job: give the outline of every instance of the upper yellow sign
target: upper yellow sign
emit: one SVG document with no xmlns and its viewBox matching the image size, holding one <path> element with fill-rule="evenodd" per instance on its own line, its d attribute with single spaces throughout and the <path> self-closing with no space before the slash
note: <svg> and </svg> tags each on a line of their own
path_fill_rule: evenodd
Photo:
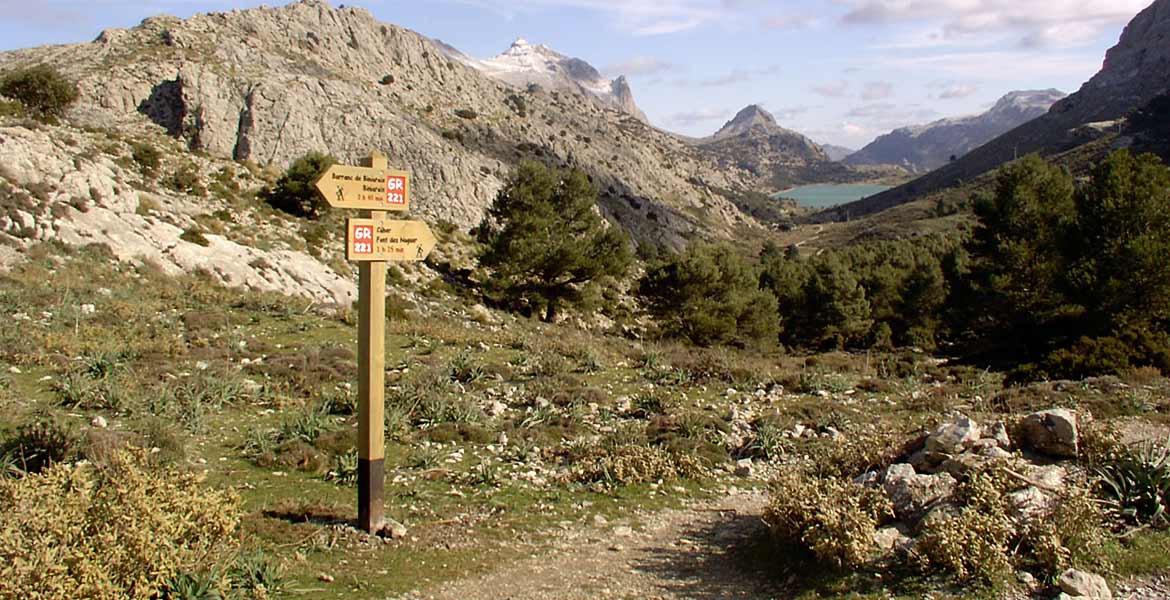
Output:
<svg viewBox="0 0 1170 600">
<path fill-rule="evenodd" d="M 405 211 L 409 209 L 410 199 L 410 181 L 408 172 L 389 169 L 340 165 L 333 165 L 327 169 L 315 183 L 318 190 L 333 208 L 359 209 L 379 211 Z"/>
</svg>

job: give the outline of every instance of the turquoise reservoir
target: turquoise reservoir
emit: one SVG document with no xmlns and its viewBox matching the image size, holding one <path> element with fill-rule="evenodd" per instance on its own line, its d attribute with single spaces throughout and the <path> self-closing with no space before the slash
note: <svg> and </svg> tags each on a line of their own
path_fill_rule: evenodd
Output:
<svg viewBox="0 0 1170 600">
<path fill-rule="evenodd" d="M 795 200 L 802 206 L 813 208 L 825 208 L 858 200 L 888 190 L 889 186 L 866 184 L 818 184 L 797 187 L 774 194 L 772 198 L 789 198 Z"/>
</svg>

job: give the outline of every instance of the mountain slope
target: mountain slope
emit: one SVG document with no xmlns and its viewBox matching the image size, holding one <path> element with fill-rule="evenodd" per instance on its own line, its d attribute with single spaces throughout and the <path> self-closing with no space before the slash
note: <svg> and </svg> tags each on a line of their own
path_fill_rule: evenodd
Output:
<svg viewBox="0 0 1170 600">
<path fill-rule="evenodd" d="M 545 45 L 534 45 L 519 37 L 504 53 L 489 59 L 477 59 L 470 57 L 448 45 L 440 43 L 440 47 L 451 57 L 496 79 L 523 88 L 535 84 L 551 90 L 575 92 L 596 98 L 606 106 L 625 112 L 644 122 L 648 122 L 643 112 L 637 107 L 627 81 L 623 75 L 611 81 L 606 78 L 586 61 L 561 54 Z"/>
<path fill-rule="evenodd" d="M 1020 126 L 982 146 L 960 159 L 909 183 L 861 201 L 840 206 L 813 216 L 814 221 L 839 220 L 869 214 L 895 206 L 983 174 L 1018 156 L 1033 152 L 1049 155 L 1068 151 L 1094 138 L 1095 134 L 1084 127 L 1089 124 L 1117 120 L 1147 104 L 1170 88 L 1170 0 L 1156 0 L 1127 24 L 1118 43 L 1107 52 L 1102 69 L 1075 93 L 1058 102 L 1045 114 Z"/>
<path fill-rule="evenodd" d="M 799 183 L 857 179 L 861 176 L 832 161 L 822 148 L 803 135 L 780 126 L 772 115 L 758 105 L 748 105 L 712 136 L 692 141 L 696 147 L 723 169 L 744 169 L 751 175 L 757 191 L 775 192 Z"/>
<path fill-rule="evenodd" d="M 844 163 L 850 165 L 874 165 L 885 164 L 901 166 L 914 173 L 928 172 L 948 163 L 953 158 L 962 157 L 975 148 L 1008 131 L 1047 112 L 1050 107 L 1065 96 L 1062 92 L 1050 89 L 1034 91 L 1016 91 L 1003 96 L 988 112 L 968 117 L 943 119 L 924 125 L 899 128 L 878 138 L 860 150 L 844 159 Z"/>
<path fill-rule="evenodd" d="M 838 163 L 857 151 L 855 149 L 829 144 L 822 144 L 821 147 L 830 160 Z"/>
<path fill-rule="evenodd" d="M 154 122 L 195 152 L 280 166 L 310 151 L 327 151 L 352 164 L 376 149 L 388 155 L 391 163 L 414 173 L 415 215 L 468 227 L 479 222 L 513 164 L 526 158 L 586 169 L 602 192 L 601 208 L 637 237 L 679 247 L 691 236 L 726 237 L 741 226 L 756 224 L 713 190 L 745 189 L 750 177 L 733 169 L 721 172 L 684 143 L 629 116 L 575 94 L 517 90 L 446 57 L 434 42 L 409 30 L 376 21 L 367 11 L 351 7 L 335 9 L 321 0 L 303 0 L 285 6 L 200 15 L 184 20 L 171 17 L 150 18 L 131 30 L 107 30 L 91 43 L 0 52 L 0 69 L 39 63 L 56 64 L 80 85 L 81 99 L 69 116 L 80 124 L 135 132 Z"/>
</svg>

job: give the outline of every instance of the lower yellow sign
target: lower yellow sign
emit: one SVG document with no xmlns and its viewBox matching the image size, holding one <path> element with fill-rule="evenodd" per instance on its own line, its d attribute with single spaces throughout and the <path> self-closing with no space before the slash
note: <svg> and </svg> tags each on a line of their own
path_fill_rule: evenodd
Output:
<svg viewBox="0 0 1170 600">
<path fill-rule="evenodd" d="M 422 221 L 388 220 L 351 218 L 347 220 L 347 260 L 352 261 L 423 261 L 436 245 L 436 239 L 426 223 Z"/>
</svg>

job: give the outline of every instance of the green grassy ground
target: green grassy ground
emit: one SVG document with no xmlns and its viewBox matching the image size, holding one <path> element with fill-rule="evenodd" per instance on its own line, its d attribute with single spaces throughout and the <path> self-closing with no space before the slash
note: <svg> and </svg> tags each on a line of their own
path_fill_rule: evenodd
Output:
<svg viewBox="0 0 1170 600">
<path fill-rule="evenodd" d="M 0 278 L 0 433 L 7 438 L 22 424 L 51 417 L 70 433 L 74 458 L 98 459 L 110 446 L 126 442 L 155 450 L 166 463 L 206 474 L 208 485 L 237 489 L 244 501 L 243 544 L 274 555 L 287 572 L 286 592 L 300 598 L 329 598 L 355 592 L 383 598 L 478 573 L 535 553 L 563 527 L 678 506 L 714 494 L 730 483 L 743 487 L 765 486 L 766 473 L 743 480 L 731 474 L 734 459 L 747 454 L 778 462 L 797 455 L 832 455 L 827 438 L 791 439 L 779 434 L 798 424 L 851 436 L 879 434 L 902 440 L 935 424 L 948 409 L 993 417 L 1057 405 L 1081 408 L 1119 422 L 1165 423 L 1169 405 L 1166 380 L 1152 375 L 1116 392 L 1090 386 L 1057 392 L 1043 387 L 1004 390 L 999 375 L 911 354 L 791 356 L 654 344 L 507 317 L 473 320 L 457 298 L 404 284 L 394 292 L 414 305 L 387 323 L 387 515 L 408 526 L 406 539 L 368 537 L 347 526 L 355 518 L 353 393 L 355 333 L 352 310 L 321 309 L 304 300 L 223 288 L 196 274 L 179 279 L 164 277 L 148 265 L 131 268 L 94 247 L 74 253 L 47 244 L 30 253 L 29 261 Z M 802 568 L 803 598 L 921 597 L 923 590 L 945 590 L 944 583 L 913 577 L 894 584 L 877 574 L 810 571 Z M 1137 534 L 1114 558 L 1120 575 L 1166 570 L 1167 537 L 1161 532 Z M 742 551 L 744 561 L 777 565 L 777 577 L 785 578 L 790 560 L 763 541 Z M 732 412 L 750 414 L 752 442 L 732 453 L 723 442 L 734 421 Z M 647 447 L 648 454 L 629 457 L 621 452 L 627 446 Z M 103 428 L 90 424 L 98 415 L 109 423 Z"/>
</svg>

